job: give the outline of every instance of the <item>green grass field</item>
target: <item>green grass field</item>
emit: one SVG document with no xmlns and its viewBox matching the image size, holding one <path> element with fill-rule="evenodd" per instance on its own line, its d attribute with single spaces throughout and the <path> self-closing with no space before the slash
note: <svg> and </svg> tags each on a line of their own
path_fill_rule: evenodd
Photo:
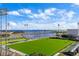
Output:
<svg viewBox="0 0 79 59">
<path fill-rule="evenodd" d="M 73 43 L 73 41 L 67 40 L 54 39 L 44 38 L 40 38 L 39 40 L 35 40 L 27 42 L 21 43 L 11 45 L 7 46 L 9 47 L 19 51 L 23 52 L 23 53 L 31 55 L 35 53 L 37 54 L 41 54 L 49 56 L 49 55 L 53 55 L 66 47 L 72 43 Z"/>
</svg>

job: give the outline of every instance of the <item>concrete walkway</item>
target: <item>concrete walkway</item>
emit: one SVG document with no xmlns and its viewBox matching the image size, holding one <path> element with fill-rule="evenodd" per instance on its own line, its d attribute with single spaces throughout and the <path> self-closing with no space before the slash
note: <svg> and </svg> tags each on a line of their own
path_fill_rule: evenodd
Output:
<svg viewBox="0 0 79 59">
<path fill-rule="evenodd" d="M 26 56 L 24 55 L 30 56 L 27 54 L 25 54 L 19 51 L 15 50 L 11 48 L 9 48 L 9 50 L 15 53 L 17 53 L 21 55 L 22 56 Z"/>
</svg>

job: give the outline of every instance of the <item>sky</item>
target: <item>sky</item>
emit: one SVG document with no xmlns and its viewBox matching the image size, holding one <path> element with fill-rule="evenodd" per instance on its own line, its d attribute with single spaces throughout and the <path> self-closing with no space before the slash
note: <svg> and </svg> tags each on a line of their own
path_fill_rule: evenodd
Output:
<svg viewBox="0 0 79 59">
<path fill-rule="evenodd" d="M 0 16 L 0 18 L 1 20 L 1 17 L 3 17 L 3 19 L 2 26 L 4 30 L 5 28 L 5 24 L 6 26 L 5 21 L 7 16 L 8 29 L 11 30 L 55 30 L 59 28 L 63 30 L 66 29 L 74 29 L 78 28 L 77 22 L 78 24 L 79 20 L 79 4 L 77 3 L 6 3 L 4 4 L 0 4 L 0 8 L 6 8 L 7 10 L 7 14 L 6 16 Z M 58 28 L 58 24 L 60 25 Z"/>
</svg>

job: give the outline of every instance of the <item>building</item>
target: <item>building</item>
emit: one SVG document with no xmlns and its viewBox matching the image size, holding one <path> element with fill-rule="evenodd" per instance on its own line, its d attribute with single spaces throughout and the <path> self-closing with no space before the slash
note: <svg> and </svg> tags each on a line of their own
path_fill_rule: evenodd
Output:
<svg viewBox="0 0 79 59">
<path fill-rule="evenodd" d="M 77 37 L 74 39 L 79 40 L 79 22 L 76 24 L 78 25 L 78 29 L 68 29 L 67 32 L 68 35 L 71 35 Z"/>
<path fill-rule="evenodd" d="M 71 35 L 75 37 L 75 40 L 79 40 L 79 30 L 77 29 L 68 29 L 67 32 L 68 35 Z"/>
<path fill-rule="evenodd" d="M 68 29 L 67 32 L 67 34 L 75 36 L 78 36 L 78 29 Z"/>
</svg>

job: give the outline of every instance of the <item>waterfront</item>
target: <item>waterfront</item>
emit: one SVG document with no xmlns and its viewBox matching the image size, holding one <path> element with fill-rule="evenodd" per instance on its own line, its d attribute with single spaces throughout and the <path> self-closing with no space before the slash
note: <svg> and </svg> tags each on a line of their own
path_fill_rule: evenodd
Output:
<svg viewBox="0 0 79 59">
<path fill-rule="evenodd" d="M 55 37 L 56 36 L 56 32 L 51 30 L 8 30 L 8 34 L 10 34 L 10 38 L 22 37 L 32 39 L 44 37 Z M 1 31 L 4 33 L 5 33 L 5 31 Z"/>
</svg>

